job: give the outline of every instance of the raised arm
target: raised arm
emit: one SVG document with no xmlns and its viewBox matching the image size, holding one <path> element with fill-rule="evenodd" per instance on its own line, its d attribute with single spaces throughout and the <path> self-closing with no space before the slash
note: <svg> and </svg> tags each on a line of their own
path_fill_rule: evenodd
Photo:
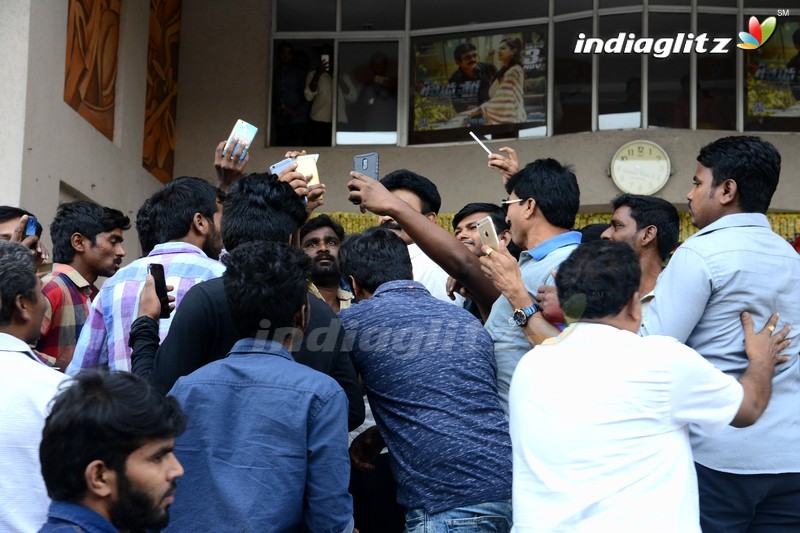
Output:
<svg viewBox="0 0 800 533">
<path fill-rule="evenodd" d="M 426 254 L 451 276 L 462 284 L 475 298 L 480 303 L 491 305 L 500 294 L 494 286 L 481 272 L 480 263 L 477 257 L 451 234 L 424 216 L 385 188 L 380 182 L 356 172 L 351 172 L 352 180 L 348 183 L 349 199 L 355 203 L 360 203 L 362 208 L 377 214 L 391 216 Z"/>
</svg>

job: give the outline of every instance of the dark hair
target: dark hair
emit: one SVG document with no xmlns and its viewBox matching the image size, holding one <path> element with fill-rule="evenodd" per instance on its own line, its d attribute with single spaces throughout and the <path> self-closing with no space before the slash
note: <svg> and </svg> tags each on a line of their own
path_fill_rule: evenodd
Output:
<svg viewBox="0 0 800 533">
<path fill-rule="evenodd" d="M 660 258 L 664 261 L 679 242 L 679 215 L 677 209 L 670 203 L 663 199 L 651 196 L 622 193 L 612 200 L 612 206 L 614 210 L 624 206 L 630 207 L 630 215 L 636 222 L 636 227 L 638 231 L 651 225 L 657 228 L 657 247 Z"/>
<path fill-rule="evenodd" d="M 335 221 L 327 214 L 320 214 L 314 218 L 310 219 L 305 225 L 301 227 L 299 236 L 301 241 L 309 233 L 323 227 L 327 227 L 331 228 L 339 239 L 340 242 L 344 241 L 345 237 L 345 232 L 342 226 Z"/>
<path fill-rule="evenodd" d="M 781 156 L 772 144 L 754 136 L 729 136 L 717 140 L 703 147 L 696 160 L 712 172 L 712 187 L 717 187 L 729 178 L 737 183 L 739 208 L 744 212 L 766 213 L 778 184 L 781 166 Z"/>
<path fill-rule="evenodd" d="M 582 236 L 581 239 L 581 244 L 585 243 L 600 240 L 601 236 L 604 231 L 610 227 L 610 224 L 606 223 L 597 223 L 593 224 L 589 224 L 583 227 L 579 230 Z"/>
<path fill-rule="evenodd" d="M 266 338 L 272 338 L 278 329 L 294 327 L 294 313 L 307 302 L 307 289 L 306 280 L 310 273 L 310 260 L 304 252 L 285 242 L 254 241 L 242 243 L 224 257 L 223 261 L 227 267 L 223 277 L 224 288 L 231 315 L 241 338 L 261 336 L 261 332 L 266 332 Z"/>
<path fill-rule="evenodd" d="M 96 236 L 100 233 L 110 232 L 116 229 L 126 230 L 130 228 L 130 219 L 119 210 L 102 206 L 90 201 L 79 200 L 60 204 L 56 214 L 50 226 L 50 233 L 53 244 L 53 258 L 54 262 L 69 264 L 74 260 L 75 252 L 71 240 L 73 234 L 78 233 L 89 239 L 92 245 L 96 244 Z"/>
<path fill-rule="evenodd" d="M 0 223 L 13 219 L 18 219 L 25 215 L 31 217 L 35 215 L 23 209 L 11 206 L 2 205 L 4 206 L 0 206 Z M 37 223 L 36 236 L 40 238 L 43 228 L 37 218 Z"/>
<path fill-rule="evenodd" d="M 151 440 L 173 438 L 181 434 L 185 428 L 187 420 L 177 400 L 172 397 L 165 397 L 141 377 L 127 372 L 110 373 L 106 370 L 93 369 L 83 371 L 70 380 L 56 397 L 44 427 L 40 447 L 41 469 L 49 497 L 54 500 L 77 502 L 85 495 L 87 488 L 84 475 L 87 464 L 100 459 L 109 468 L 121 474 L 125 472 L 125 463 L 130 454 Z"/>
<path fill-rule="evenodd" d="M 639 288 L 641 269 L 635 252 L 630 245 L 621 242 L 601 240 L 583 244 L 575 249 L 559 267 L 555 279 L 560 303 L 565 315 L 573 319 L 595 319 L 617 315 L 624 307 Z"/>
<path fill-rule="evenodd" d="M 0 240 L 0 326 L 5 326 L 9 324 L 16 310 L 16 297 L 21 296 L 31 301 L 35 301 L 37 297 L 36 292 L 37 284 L 36 269 L 31 251 L 20 243 Z"/>
<path fill-rule="evenodd" d="M 454 230 L 463 219 L 476 213 L 485 213 L 491 217 L 494 227 L 498 234 L 509 229 L 509 225 L 506 221 L 506 216 L 501 207 L 495 204 L 489 203 L 474 202 L 466 205 L 454 215 L 452 222 L 452 226 Z"/>
<path fill-rule="evenodd" d="M 505 189 L 510 195 L 513 191 L 521 199 L 533 198 L 547 221 L 554 226 L 564 229 L 571 229 L 574 225 L 575 217 L 578 211 L 580 200 L 580 191 L 576 177 L 571 167 L 566 165 L 562 165 L 554 159 L 548 158 L 537 160 L 527 165 L 510 179 L 506 184 Z"/>
<path fill-rule="evenodd" d="M 380 181 L 389 191 L 404 189 L 413 193 L 420 199 L 422 211 L 422 214 L 433 213 L 438 213 L 441 206 L 441 197 L 435 184 L 427 178 L 409 170 L 405 169 L 401 169 L 391 172 L 382 178 Z"/>
<path fill-rule="evenodd" d="M 505 37 L 501 40 L 500 44 L 506 43 L 510 47 L 516 50 L 516 52 L 512 57 L 507 66 L 503 66 L 495 73 L 495 79 L 502 79 L 507 71 L 513 66 L 522 64 L 522 41 L 518 38 Z"/>
<path fill-rule="evenodd" d="M 216 203 L 219 193 L 219 189 L 201 178 L 182 176 L 165 185 L 150 198 L 151 208 L 149 220 L 155 243 L 164 243 L 183 238 L 189 233 L 195 214 L 199 213 L 209 220 L 209 224 L 213 224 L 213 218 L 218 209 Z"/>
<path fill-rule="evenodd" d="M 460 61 L 463 54 L 477 49 L 475 45 L 471 43 L 461 43 L 454 49 L 453 56 L 456 62 Z"/>
<path fill-rule="evenodd" d="M 150 220 L 152 208 L 152 198 L 147 198 L 137 212 L 135 223 L 142 253 L 142 256 L 147 256 L 154 248 L 159 243 L 155 237 L 153 225 Z"/>
<path fill-rule="evenodd" d="M 353 235 L 346 240 L 339 251 L 339 264 L 340 272 L 345 276 L 351 276 L 368 292 L 373 293 L 381 284 L 391 281 L 413 279 L 412 266 L 407 246 L 399 236 L 387 229 L 377 227 L 368 229 L 359 235 Z"/>
<path fill-rule="evenodd" d="M 229 253 L 243 243 L 258 240 L 280 242 L 288 242 L 290 236 L 303 222 L 307 216 L 304 204 L 288 183 L 278 181 L 267 174 L 252 173 L 242 177 L 232 184 L 227 193 L 221 225 L 221 238 L 226 249 Z"/>
</svg>

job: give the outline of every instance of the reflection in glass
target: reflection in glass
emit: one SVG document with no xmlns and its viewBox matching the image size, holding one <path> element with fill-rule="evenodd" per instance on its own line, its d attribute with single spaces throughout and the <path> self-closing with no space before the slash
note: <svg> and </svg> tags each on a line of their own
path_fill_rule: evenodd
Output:
<svg viewBox="0 0 800 533">
<path fill-rule="evenodd" d="M 697 54 L 697 129 L 713 129 L 734 130 L 736 125 L 736 54 L 733 40 L 729 45 L 731 52 L 724 54 Z M 698 33 L 707 33 L 711 36 L 732 36 L 737 34 L 735 15 L 705 14 L 699 13 L 697 17 Z"/>
<path fill-rule="evenodd" d="M 296 31 L 334 31 L 336 23 L 336 0 L 277 0 L 277 31 L 281 32 Z"/>
<path fill-rule="evenodd" d="M 590 54 L 574 54 L 574 48 L 578 33 L 591 34 L 592 20 L 588 18 L 555 23 L 555 39 L 553 117 L 554 133 L 558 134 L 591 131 L 591 92 L 592 62 Z"/>
<path fill-rule="evenodd" d="M 310 41 L 279 41 L 274 46 L 275 53 L 271 101 L 272 105 L 271 124 L 272 132 L 271 137 L 273 146 L 305 146 L 309 140 L 307 136 L 311 103 L 306 100 L 304 93 L 306 78 L 311 62 L 311 58 L 314 53 L 312 47 L 314 43 Z"/>
<path fill-rule="evenodd" d="M 543 17 L 548 17 L 548 1 L 536 0 L 524 2 L 515 2 L 503 8 L 492 2 L 484 0 L 472 0 L 428 1 L 416 0 L 411 3 L 411 29 L 433 28 L 514 20 Z"/>
<path fill-rule="evenodd" d="M 648 61 L 648 126 L 661 127 L 690 128 L 690 85 L 689 80 L 690 58 L 689 54 L 672 54 L 661 58 L 650 55 Z M 675 37 L 676 28 L 690 28 L 690 14 L 682 14 L 652 13 L 649 20 L 649 35 L 654 39 Z"/>
<path fill-rule="evenodd" d="M 599 86 L 598 91 L 599 129 L 641 128 L 641 57 L 637 54 L 600 54 L 599 59 Z M 641 35 L 641 13 L 600 17 L 600 35 L 605 39 L 617 38 L 624 40 L 630 34 Z"/>
<path fill-rule="evenodd" d="M 337 120 L 337 144 L 365 143 L 384 144 L 397 144 L 397 92 L 398 70 L 398 46 L 396 42 L 344 42 L 339 45 L 339 65 L 338 106 L 343 112 Z M 370 132 L 386 132 L 388 135 L 374 136 Z"/>
<path fill-rule="evenodd" d="M 380 31 L 403 30 L 405 26 L 405 2 L 401 0 L 395 0 L 391 2 L 377 2 L 370 0 L 341 0 L 342 20 L 342 31 Z"/>
</svg>

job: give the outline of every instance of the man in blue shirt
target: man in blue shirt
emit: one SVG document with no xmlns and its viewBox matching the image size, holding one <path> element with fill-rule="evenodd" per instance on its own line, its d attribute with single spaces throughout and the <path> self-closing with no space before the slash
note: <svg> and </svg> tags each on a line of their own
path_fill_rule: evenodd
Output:
<svg viewBox="0 0 800 533">
<path fill-rule="evenodd" d="M 373 228 L 346 241 L 340 251 L 340 270 L 349 278 L 359 303 L 340 312 L 357 371 L 361 374 L 377 426 L 361 434 L 350 448 L 355 467 L 368 468 L 385 444 L 389 449 L 391 466 L 397 485 L 398 503 L 407 508 L 406 531 L 438 531 L 446 525 L 482 527 L 501 532 L 510 530 L 511 510 L 511 449 L 508 426 L 498 398 L 491 338 L 471 313 L 434 298 L 421 283 L 412 281 L 412 267 L 407 247 L 397 235 L 384 228 Z"/>
<path fill-rule="evenodd" d="M 400 199 L 394 198 L 376 181 L 353 171 L 348 187 L 351 191 L 349 198 L 372 212 L 389 216 L 396 221 L 426 254 L 466 288 L 479 306 L 492 307 L 485 326 L 493 341 L 497 367 L 498 389 L 503 407 L 507 411 L 508 392 L 514 369 L 522 356 L 544 339 L 558 334 L 558 330 L 544 318 L 532 295 L 542 285 L 554 285 L 552 272 L 580 244 L 581 234 L 571 230 L 579 207 L 580 194 L 576 176 L 570 168 L 553 159 L 538 159 L 515 174 L 503 184 L 509 197 L 502 201 L 510 227 L 512 241 L 525 251 L 520 254 L 519 262 L 503 247 L 496 251 L 483 247 L 484 256 L 479 258 L 448 232 L 421 215 Z"/>
<path fill-rule="evenodd" d="M 793 343 L 784 354 L 789 359 L 776 367 L 770 404 L 757 424 L 743 429 L 727 428 L 712 438 L 692 431 L 692 447 L 698 475 L 702 531 L 707 532 L 756 531 L 800 531 L 800 454 L 796 451 L 800 436 L 800 376 L 796 338 L 800 330 L 800 257 L 791 246 L 772 231 L 765 214 L 778 184 L 781 158 L 774 146 L 756 137 L 739 136 L 722 138 L 701 149 L 692 187 L 687 196 L 693 224 L 701 230 L 679 247 L 655 287 L 655 297 L 642 324 L 642 333 L 672 336 L 696 350 L 719 369 L 737 378 L 747 366 L 743 333 L 739 325 L 740 312 L 749 311 L 756 324 L 764 324 L 773 312 L 780 312 L 779 329 L 787 324 L 795 327 L 788 337 Z"/>
<path fill-rule="evenodd" d="M 175 498 L 177 478 L 183 475 L 183 469 L 173 452 L 175 439 L 186 427 L 186 418 L 175 398 L 166 398 L 142 379 L 130 373 L 110 373 L 105 370 L 84 370 L 57 396 L 43 429 L 40 450 L 41 471 L 51 502 L 47 521 L 39 532 L 76 532 L 114 533 L 118 531 L 139 531 L 164 528 L 170 520 L 168 510 Z"/>
<path fill-rule="evenodd" d="M 227 266 L 223 279 L 225 295 L 240 337 L 225 359 L 216 360 L 179 379 L 169 394 L 179 400 L 191 418 L 185 434 L 176 441 L 176 454 L 186 467 L 187 477 L 181 488 L 186 496 L 174 505 L 171 531 L 205 531 L 209 529 L 233 531 L 277 531 L 352 532 L 352 499 L 348 492 L 350 467 L 347 449 L 347 397 L 334 379 L 294 361 L 288 350 L 301 336 L 309 320 L 306 281 L 311 262 L 303 252 L 287 243 L 257 241 L 240 244 L 224 258 Z"/>
</svg>

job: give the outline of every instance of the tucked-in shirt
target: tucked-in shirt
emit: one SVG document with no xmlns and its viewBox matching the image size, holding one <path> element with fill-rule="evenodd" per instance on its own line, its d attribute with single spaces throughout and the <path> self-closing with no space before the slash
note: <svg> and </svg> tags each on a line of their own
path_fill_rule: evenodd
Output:
<svg viewBox="0 0 800 533">
<path fill-rule="evenodd" d="M 148 273 L 147 266 L 152 263 L 161 263 L 164 267 L 166 284 L 174 286 L 175 306 L 179 307 L 184 295 L 196 283 L 221 276 L 225 268 L 221 263 L 208 257 L 200 248 L 184 242 L 171 242 L 157 245 L 148 256 L 135 260 L 106 281 L 91 306 L 85 327 L 81 331 L 72 361 L 65 372 L 72 376 L 82 369 L 106 365 L 112 370 L 131 371 L 129 339 L 130 327 L 138 312 L 139 297 Z M 174 313 L 169 318 L 160 320 L 160 340 L 166 338 Z"/>
<path fill-rule="evenodd" d="M 40 528 L 39 533 L 73 533 L 77 532 L 96 533 L 115 533 L 119 531 L 111 523 L 98 513 L 84 506 L 64 501 L 52 501 L 49 508 L 47 522 Z"/>
<path fill-rule="evenodd" d="M 84 278 L 79 272 L 69 265 L 59 264 L 59 273 L 54 274 L 45 280 L 42 291 L 48 304 L 41 326 L 41 336 L 36 347 L 38 351 L 54 358 L 56 367 L 63 372 L 71 361 L 79 335 L 87 319 L 91 299 L 97 295 L 98 289 Z"/>
<path fill-rule="evenodd" d="M 437 300 L 417 281 L 399 280 L 381 284 L 371 297 L 340 312 L 356 368 L 361 374 L 378 428 L 390 452 L 390 462 L 397 485 L 397 502 L 409 509 L 423 508 L 431 514 L 472 504 L 509 499 L 511 491 L 511 451 L 507 424 L 497 393 L 491 339 L 476 319 L 465 310 Z"/>
<path fill-rule="evenodd" d="M 41 472 L 39 450 L 45 418 L 49 412 L 50 403 L 65 376 L 59 372 L 42 364 L 35 358 L 28 345 L 18 338 L 5 333 L 0 333 L 0 406 L 0 532 L 34 532 L 45 522 L 49 501 Z"/>
<path fill-rule="evenodd" d="M 510 424 L 514 455 L 514 531 L 554 531 L 577 532 L 646 531 L 700 532 L 697 482 L 686 425 L 693 424 L 709 434 L 724 429 L 736 415 L 744 394 L 739 382 L 715 369 L 696 352 L 668 337 L 644 337 L 604 324 L 578 323 L 565 330 L 559 338 L 548 340 L 525 355 L 516 369 L 510 392 Z"/>
<path fill-rule="evenodd" d="M 727 215 L 699 231 L 678 248 L 656 284 L 655 295 L 644 318 L 642 333 L 672 336 L 696 350 L 717 368 L 737 379 L 748 366 L 740 315 L 744 311 L 750 312 L 756 330 L 762 329 L 773 312 L 779 312 L 778 331 L 787 323 L 793 327 L 788 338 L 793 341 L 783 353 L 789 360 L 776 366 L 770 402 L 759 420 L 748 428 L 727 428 L 714 437 L 692 433 L 692 444 L 695 460 L 704 466 L 719 471 L 742 474 L 800 472 L 800 454 L 796 451 L 800 438 L 800 369 L 798 358 L 800 344 L 800 255 L 783 239 L 773 232 L 765 215 L 753 213 Z"/>
<path fill-rule="evenodd" d="M 521 357 L 530 350 L 531 346 L 522 328 L 508 321 L 513 317 L 514 309 L 507 298 L 502 295 L 494 302 L 485 326 L 493 340 L 498 373 L 498 388 L 503 408 L 508 411 L 508 392 L 514 370 Z M 531 294 L 535 294 L 541 285 L 556 285 L 550 271 L 557 270 L 562 261 L 566 259 L 581 241 L 581 233 L 572 231 L 551 238 L 532 249 L 521 253 L 519 261 L 519 265 L 524 286 Z"/>
<path fill-rule="evenodd" d="M 464 297 L 458 294 L 454 294 L 455 300 L 450 299 L 447 293 L 447 285 L 448 275 L 442 268 L 423 252 L 417 244 L 413 243 L 408 246 L 408 251 L 411 259 L 413 279 L 420 283 L 436 298 L 442 301 L 463 307 Z"/>
<path fill-rule="evenodd" d="M 170 394 L 179 400 L 189 419 L 186 431 L 176 439 L 175 453 L 186 471 L 178 483 L 178 494 L 170 512 L 171 518 L 168 531 L 206 531 L 222 525 L 229 531 L 299 531 L 334 532 L 352 529 L 352 499 L 348 491 L 350 467 L 347 430 L 347 398 L 333 379 L 295 362 L 283 346 L 273 341 L 249 338 L 237 341 L 227 358 L 213 362 L 178 380 Z"/>
</svg>

